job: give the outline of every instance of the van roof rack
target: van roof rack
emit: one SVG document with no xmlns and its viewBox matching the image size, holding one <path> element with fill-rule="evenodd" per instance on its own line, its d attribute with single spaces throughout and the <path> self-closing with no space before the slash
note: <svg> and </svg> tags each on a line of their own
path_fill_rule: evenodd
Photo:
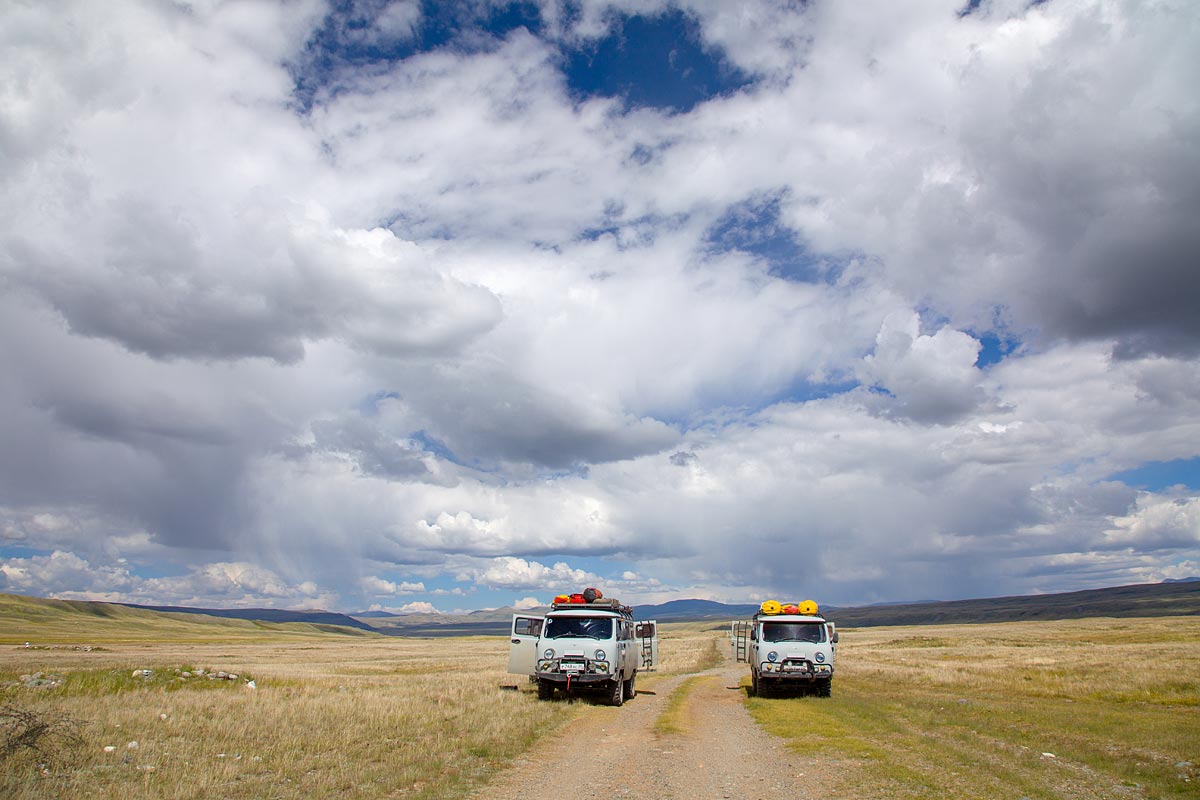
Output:
<svg viewBox="0 0 1200 800">
<path fill-rule="evenodd" d="M 576 609 L 606 611 L 614 611 L 625 616 L 632 616 L 633 612 L 632 607 L 624 605 L 614 598 L 601 598 L 591 602 L 552 602 L 552 610 L 569 610 Z"/>
</svg>

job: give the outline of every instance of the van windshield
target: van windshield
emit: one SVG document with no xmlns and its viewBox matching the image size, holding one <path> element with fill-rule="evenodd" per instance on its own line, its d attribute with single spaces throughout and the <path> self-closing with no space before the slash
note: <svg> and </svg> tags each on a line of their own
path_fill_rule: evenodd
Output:
<svg viewBox="0 0 1200 800">
<path fill-rule="evenodd" d="M 602 639 L 610 639 L 613 631 L 613 618 L 563 617 L 547 617 L 542 638 L 554 639 L 568 637 Z"/>
<path fill-rule="evenodd" d="M 819 643 L 825 641 L 825 628 L 823 624 L 817 623 L 799 623 L 767 622 L 763 625 L 762 639 L 767 642 L 775 642 L 796 641 L 814 643 Z"/>
</svg>

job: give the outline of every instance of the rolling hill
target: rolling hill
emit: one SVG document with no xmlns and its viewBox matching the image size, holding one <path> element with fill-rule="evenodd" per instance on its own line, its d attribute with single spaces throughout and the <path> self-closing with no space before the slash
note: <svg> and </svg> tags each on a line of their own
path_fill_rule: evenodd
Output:
<svg viewBox="0 0 1200 800">
<path fill-rule="evenodd" d="M 360 628 L 306 621 L 274 622 L 250 619 L 238 619 L 195 613 L 166 612 L 125 605 L 99 602 L 55 600 L 0 593 L 0 644 L 22 644 L 28 641 L 36 645 L 69 643 L 94 645 L 118 642 L 178 641 L 195 642 L 225 642 L 260 640 L 265 637 L 288 638 L 378 636 L 375 632 Z"/>
<path fill-rule="evenodd" d="M 294 622 L 318 625 L 331 625 L 349 627 L 370 631 L 375 630 L 371 625 L 344 614 L 318 610 L 314 611 L 256 608 L 218 609 L 175 606 L 161 606 L 126 604 L 119 604 L 132 608 L 139 608 L 151 611 L 205 615 L 233 619 L 254 620 L 283 623 Z"/>
<path fill-rule="evenodd" d="M 1155 584 L 1142 584 L 1054 594 L 840 608 L 827 605 L 822 611 L 827 617 L 846 627 L 963 623 L 981 623 L 1097 617 L 1200 615 L 1200 581 L 1178 581 Z M 376 629 L 389 635 L 412 636 L 437 636 L 507 634 L 514 608 L 501 608 L 467 615 L 373 616 L 369 623 Z M 686 599 L 655 605 L 640 605 L 635 609 L 638 619 L 656 619 L 663 622 L 725 621 L 748 618 L 758 609 L 756 604 L 725 604 L 708 600 Z M 528 610 L 532 614 L 542 614 L 548 608 Z"/>
<path fill-rule="evenodd" d="M 445 614 L 390 615 L 378 613 L 347 615 L 324 611 L 261 609 L 210 609 L 41 599 L 0 593 L 0 642 L 47 641 L 75 641 L 86 635 L 90 642 L 172 639 L 195 641 L 242 639 L 266 635 L 309 636 L 319 635 L 429 637 L 508 634 L 513 608 L 500 608 L 455 615 Z M 1108 617 L 1200 615 L 1200 581 L 1185 580 L 1052 594 L 841 608 L 826 606 L 822 613 L 843 627 L 1000 622 Z M 711 622 L 715 625 L 751 616 L 758 607 L 753 604 L 725 604 L 696 598 L 637 607 L 637 618 L 669 622 Z M 527 613 L 540 614 L 549 609 L 540 608 Z"/>
<path fill-rule="evenodd" d="M 1200 582 L 1182 581 L 1170 583 L 1142 584 L 1051 594 L 838 609 L 829 609 L 829 616 L 843 626 L 867 626 L 1006 622 L 1026 620 L 1057 620 L 1096 617 L 1142 617 L 1192 615 L 1200 614 Z"/>
</svg>

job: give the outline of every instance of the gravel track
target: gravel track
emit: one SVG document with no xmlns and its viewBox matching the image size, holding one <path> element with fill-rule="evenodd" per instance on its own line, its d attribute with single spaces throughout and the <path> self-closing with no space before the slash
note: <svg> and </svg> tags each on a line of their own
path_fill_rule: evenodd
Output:
<svg viewBox="0 0 1200 800">
<path fill-rule="evenodd" d="M 476 794 L 480 800 L 602 800 L 625 797 L 652 800 L 675 798 L 735 798 L 749 800 L 785 797 L 796 799 L 828 797 L 825 766 L 786 749 L 780 741 L 760 730 L 742 704 L 746 693 L 737 686 L 746 673 L 746 666 L 729 661 L 723 666 L 700 673 L 702 679 L 691 687 L 682 713 L 684 733 L 662 735 L 653 730 L 671 695 L 688 676 L 675 676 L 655 682 L 652 695 L 641 693 L 618 709 L 594 704 L 553 738 L 540 743 Z"/>
</svg>

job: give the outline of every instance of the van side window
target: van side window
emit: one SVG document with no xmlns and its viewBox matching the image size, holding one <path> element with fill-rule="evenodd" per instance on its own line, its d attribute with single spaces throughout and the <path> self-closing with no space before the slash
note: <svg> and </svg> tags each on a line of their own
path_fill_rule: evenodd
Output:
<svg viewBox="0 0 1200 800">
<path fill-rule="evenodd" d="M 523 618 L 519 617 L 516 621 L 514 631 L 514 635 L 540 636 L 543 620 L 539 619 Z"/>
</svg>

